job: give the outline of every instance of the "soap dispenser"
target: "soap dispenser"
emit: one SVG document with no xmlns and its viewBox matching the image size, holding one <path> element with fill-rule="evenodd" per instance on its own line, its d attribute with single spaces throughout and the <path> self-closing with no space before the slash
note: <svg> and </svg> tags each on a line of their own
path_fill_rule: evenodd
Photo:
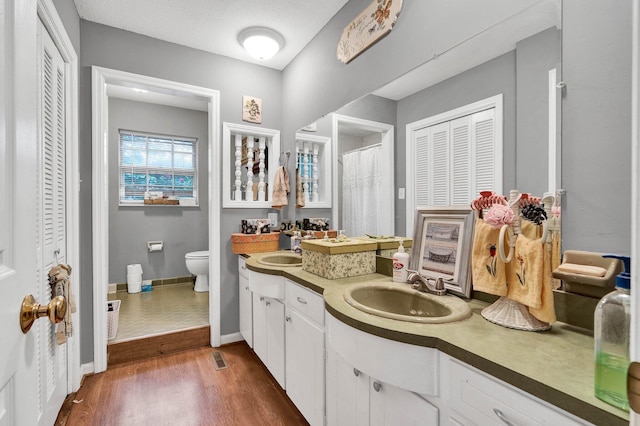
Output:
<svg viewBox="0 0 640 426">
<path fill-rule="evenodd" d="M 392 263 L 393 261 L 393 281 L 396 282 L 406 283 L 408 278 L 409 254 L 406 253 L 403 245 L 402 240 L 399 240 L 399 245 L 398 250 L 393 256 Z"/>
<path fill-rule="evenodd" d="M 607 294 L 598 303 L 595 311 L 594 324 L 595 356 L 595 393 L 596 397 L 618 408 L 629 411 L 629 404 L 627 394 L 627 371 L 630 364 L 630 306 L 631 302 L 630 289 L 630 258 L 626 256 L 612 255 L 603 255 L 603 257 L 620 259 L 624 264 L 624 271 L 616 277 L 616 287 L 614 291 Z"/>
</svg>

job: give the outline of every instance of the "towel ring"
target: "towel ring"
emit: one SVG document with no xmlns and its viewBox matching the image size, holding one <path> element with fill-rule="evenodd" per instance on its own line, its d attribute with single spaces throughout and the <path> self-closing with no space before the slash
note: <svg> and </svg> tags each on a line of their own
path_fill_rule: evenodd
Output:
<svg viewBox="0 0 640 426">
<path fill-rule="evenodd" d="M 501 228 L 499 236 L 499 253 L 501 260 L 505 263 L 509 263 L 513 258 L 513 254 L 515 250 L 515 244 L 514 239 L 515 235 L 512 230 L 510 225 L 505 224 Z M 509 238 L 510 240 L 509 245 L 510 247 L 508 256 L 505 256 L 504 245 L 505 233 L 508 229 L 510 232 Z"/>
</svg>

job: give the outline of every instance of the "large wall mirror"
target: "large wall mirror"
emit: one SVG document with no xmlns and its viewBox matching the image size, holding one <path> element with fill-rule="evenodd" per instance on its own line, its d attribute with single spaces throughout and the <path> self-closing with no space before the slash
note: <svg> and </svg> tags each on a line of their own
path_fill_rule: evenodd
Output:
<svg viewBox="0 0 640 426">
<path fill-rule="evenodd" d="M 455 47 L 375 91 L 342 107 L 299 130 L 298 134 L 312 134 L 331 138 L 332 148 L 331 170 L 332 186 L 331 209 L 296 208 L 296 220 L 312 217 L 331 218 L 331 229 L 345 229 L 347 235 L 413 235 L 413 214 L 417 206 L 404 198 L 404 190 L 407 186 L 406 169 L 407 124 L 431 117 L 498 95 L 502 95 L 502 182 L 498 192 L 507 195 L 512 188 L 538 196 L 559 189 L 560 139 L 558 86 L 561 82 L 561 0 L 540 1 L 469 39 L 462 41 Z M 354 175 L 365 178 L 354 185 L 370 185 L 365 191 L 367 203 L 359 210 L 349 207 Z"/>
</svg>

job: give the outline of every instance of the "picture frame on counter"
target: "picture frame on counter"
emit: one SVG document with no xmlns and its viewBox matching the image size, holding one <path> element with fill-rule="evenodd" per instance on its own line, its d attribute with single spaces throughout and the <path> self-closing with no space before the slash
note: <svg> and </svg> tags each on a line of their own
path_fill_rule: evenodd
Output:
<svg viewBox="0 0 640 426">
<path fill-rule="evenodd" d="M 474 220 L 472 209 L 465 207 L 449 206 L 441 207 L 418 207 L 416 211 L 413 237 L 414 245 L 410 261 L 410 268 L 426 278 L 432 279 L 443 278 L 447 291 L 457 295 L 469 298 L 471 293 L 471 260 Z"/>
</svg>

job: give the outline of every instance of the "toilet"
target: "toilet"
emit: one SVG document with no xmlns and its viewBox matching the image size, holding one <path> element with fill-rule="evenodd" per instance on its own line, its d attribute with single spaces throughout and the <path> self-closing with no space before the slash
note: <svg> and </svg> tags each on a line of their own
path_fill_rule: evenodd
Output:
<svg viewBox="0 0 640 426">
<path fill-rule="evenodd" d="M 194 291 L 197 292 L 205 292 L 209 291 L 208 279 L 209 265 L 209 251 L 198 251 L 187 253 L 185 256 L 186 267 L 191 274 L 196 276 Z"/>
</svg>

